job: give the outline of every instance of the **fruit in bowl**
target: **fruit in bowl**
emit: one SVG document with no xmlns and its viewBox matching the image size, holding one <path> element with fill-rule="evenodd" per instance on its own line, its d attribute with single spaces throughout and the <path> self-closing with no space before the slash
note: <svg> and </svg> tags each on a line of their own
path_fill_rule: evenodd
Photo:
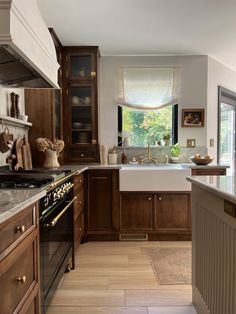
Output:
<svg viewBox="0 0 236 314">
<path fill-rule="evenodd" d="M 212 157 L 208 155 L 200 157 L 202 156 L 199 154 L 195 154 L 194 156 L 190 157 L 190 159 L 194 164 L 199 165 L 206 165 L 210 163 L 215 159 L 213 158 Z"/>
</svg>

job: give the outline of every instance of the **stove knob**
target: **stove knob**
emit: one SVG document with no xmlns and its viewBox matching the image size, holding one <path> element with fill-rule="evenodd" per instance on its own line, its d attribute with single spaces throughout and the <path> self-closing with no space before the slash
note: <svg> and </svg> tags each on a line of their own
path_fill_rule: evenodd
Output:
<svg viewBox="0 0 236 314">
<path fill-rule="evenodd" d="M 57 193 L 55 193 L 57 192 L 53 193 L 53 201 L 56 201 L 57 199 Z"/>
<path fill-rule="evenodd" d="M 44 200 L 44 208 L 48 207 L 49 203 L 49 197 L 46 197 Z"/>
</svg>

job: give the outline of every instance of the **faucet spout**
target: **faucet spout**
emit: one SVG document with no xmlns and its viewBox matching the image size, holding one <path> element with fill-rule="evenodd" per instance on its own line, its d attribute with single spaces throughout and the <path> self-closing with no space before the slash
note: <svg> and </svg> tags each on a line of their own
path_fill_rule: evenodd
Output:
<svg viewBox="0 0 236 314">
<path fill-rule="evenodd" d="M 152 137 L 154 143 L 154 135 L 151 136 L 149 136 L 148 139 L 147 155 L 147 158 L 143 159 L 142 162 L 143 163 L 146 161 L 150 161 L 155 163 L 156 165 L 157 163 L 157 159 L 155 159 L 152 157 L 151 150 L 151 145 L 150 141 L 151 143 L 151 139 Z"/>
</svg>

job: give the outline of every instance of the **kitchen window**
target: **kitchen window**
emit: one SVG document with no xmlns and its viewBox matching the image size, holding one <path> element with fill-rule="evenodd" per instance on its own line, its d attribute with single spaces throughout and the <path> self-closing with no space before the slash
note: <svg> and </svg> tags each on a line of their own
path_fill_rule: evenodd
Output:
<svg viewBox="0 0 236 314">
<path fill-rule="evenodd" d="M 118 145 L 122 147 L 122 138 L 127 137 L 129 138 L 129 145 L 136 147 L 142 147 L 147 145 L 149 136 L 153 136 L 153 141 L 163 143 L 163 139 L 165 135 L 170 134 L 170 145 L 178 142 L 178 105 L 174 105 L 155 110 L 142 110 L 132 109 L 128 107 L 118 107 Z"/>
<path fill-rule="evenodd" d="M 179 68 L 175 67 L 168 67 L 164 68 L 121 68 L 117 70 L 118 93 L 117 101 L 118 109 L 118 145 L 122 145 L 122 139 L 129 138 L 129 145 L 139 147 L 147 146 L 148 139 L 151 135 L 155 144 L 164 144 L 163 139 L 170 137 L 170 144 L 177 142 L 178 118 L 179 82 Z"/>
</svg>

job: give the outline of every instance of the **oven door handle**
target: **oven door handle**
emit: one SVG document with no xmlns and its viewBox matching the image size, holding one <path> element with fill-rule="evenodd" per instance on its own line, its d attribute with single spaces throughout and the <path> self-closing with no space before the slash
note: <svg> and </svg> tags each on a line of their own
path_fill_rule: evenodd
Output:
<svg viewBox="0 0 236 314">
<path fill-rule="evenodd" d="M 47 228 L 52 227 L 54 227 L 60 218 L 69 208 L 74 202 L 77 198 L 77 196 L 75 196 L 63 209 L 54 219 L 52 219 L 50 223 L 42 225 Z"/>
</svg>

